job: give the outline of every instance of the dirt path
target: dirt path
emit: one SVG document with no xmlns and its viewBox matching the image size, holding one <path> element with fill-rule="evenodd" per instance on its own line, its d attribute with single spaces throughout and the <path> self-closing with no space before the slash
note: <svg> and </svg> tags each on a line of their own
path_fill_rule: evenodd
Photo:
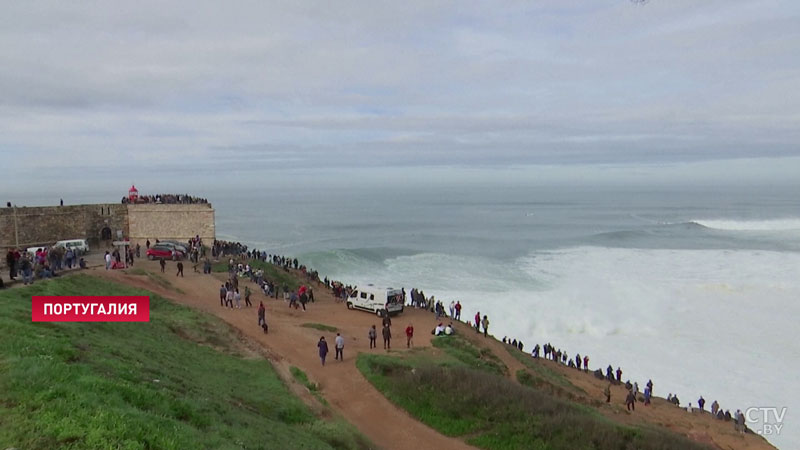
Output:
<svg viewBox="0 0 800 450">
<path fill-rule="evenodd" d="M 279 371 L 286 379 L 290 365 L 297 366 L 307 373 L 310 380 L 320 384 L 322 394 L 334 410 L 382 448 L 425 448 L 452 449 L 471 448 L 461 440 L 444 436 L 414 419 L 388 401 L 363 377 L 353 363 L 358 352 L 385 352 L 382 348 L 375 350 L 368 349 L 367 330 L 373 324 L 380 328 L 379 320 L 372 314 L 347 310 L 343 304 L 337 302 L 320 286 L 313 286 L 317 302 L 308 305 L 308 312 L 289 309 L 283 300 L 268 299 L 248 281 L 242 280 L 240 286 L 251 285 L 254 307 L 233 310 L 219 306 L 218 290 L 222 281 L 222 275 L 210 276 L 187 272 L 184 278 L 175 277 L 173 264 L 168 264 L 166 279 L 183 293 L 156 285 L 142 276 L 128 275 L 121 271 L 106 271 L 101 268 L 90 270 L 95 274 L 148 289 L 172 300 L 216 315 L 241 331 L 248 339 L 261 345 Z M 635 413 L 626 412 L 624 404 L 625 388 L 614 386 L 612 390 L 612 403 L 600 406 L 600 412 L 622 423 L 659 425 L 720 449 L 775 449 L 758 435 L 741 435 L 734 430 L 732 423 L 715 420 L 708 414 L 691 414 L 657 397 L 647 408 L 638 402 Z M 404 328 L 410 323 L 415 327 L 415 346 L 431 346 L 431 329 L 437 324 L 431 313 L 408 308 L 402 315 L 393 318 L 393 352 L 405 352 Z M 456 331 L 475 343 L 489 348 L 509 369 L 509 378 L 516 381 L 516 371 L 526 367 L 507 351 L 503 343 L 490 337 L 486 338 L 463 323 L 455 322 Z M 316 343 L 321 335 L 325 335 L 332 353 L 335 334 L 302 327 L 302 323 L 319 323 L 337 327 L 346 341 L 344 362 L 334 361 L 330 355 L 326 366 L 322 367 L 317 354 Z M 591 372 L 587 374 L 540 358 L 539 363 L 565 375 L 573 384 L 585 391 L 588 398 L 603 400 L 604 381 L 595 379 Z M 270 331 L 266 336 L 257 325 L 256 308 L 261 300 L 265 303 Z M 137 262 L 137 267 L 156 273 L 160 270 L 155 262 Z M 310 396 L 301 389 L 299 394 L 308 401 Z"/>
<path fill-rule="evenodd" d="M 267 299 L 250 281 L 240 280 L 240 289 L 249 284 L 253 293 L 254 308 L 231 309 L 220 307 L 218 293 L 221 283 L 219 275 L 210 276 L 186 271 L 184 278 L 175 277 L 174 264 L 168 264 L 165 278 L 182 292 L 158 286 L 141 276 L 128 275 L 121 271 L 90 270 L 92 274 L 151 290 L 176 302 L 216 315 L 238 329 L 249 339 L 262 345 L 267 351 L 279 371 L 288 371 L 289 366 L 294 365 L 306 372 L 310 380 L 320 384 L 323 397 L 329 402 L 334 411 L 356 427 L 374 443 L 384 449 L 435 448 L 439 450 L 473 448 L 458 439 L 445 436 L 419 422 L 392 404 L 365 379 L 355 366 L 355 358 L 358 352 L 385 352 L 382 348 L 372 350 L 368 349 L 367 329 L 374 324 L 381 326 L 376 316 L 364 312 L 350 311 L 341 303 L 335 303 L 332 297 L 321 287 L 314 287 L 316 302 L 308 305 L 308 312 L 289 309 L 283 300 Z M 404 329 L 410 322 L 416 327 L 415 346 L 430 346 L 429 328 L 433 328 L 433 318 L 427 313 L 408 309 L 403 315 L 394 318 L 392 352 L 405 351 Z M 345 339 L 344 362 L 333 360 L 334 333 L 302 327 L 302 323 L 319 323 L 337 327 Z M 326 337 L 331 352 L 325 367 L 320 364 L 316 345 L 321 335 Z M 257 324 L 257 307 L 260 301 L 265 303 L 269 334 L 265 335 Z M 156 273 L 161 271 L 156 263 L 141 260 L 135 266 Z"/>
</svg>

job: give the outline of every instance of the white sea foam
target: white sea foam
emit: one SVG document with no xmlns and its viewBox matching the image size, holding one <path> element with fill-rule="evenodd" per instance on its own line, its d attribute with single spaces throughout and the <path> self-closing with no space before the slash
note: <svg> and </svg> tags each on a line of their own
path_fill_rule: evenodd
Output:
<svg viewBox="0 0 800 450">
<path fill-rule="evenodd" d="M 786 219 L 760 220 L 693 220 L 692 222 L 707 228 L 720 230 L 733 231 L 800 231 L 800 218 L 788 218 Z"/>
<path fill-rule="evenodd" d="M 429 254 L 399 257 L 349 273 L 338 273 L 344 279 L 423 287 L 426 293 L 447 301 L 458 298 L 464 305 L 465 320 L 479 311 L 490 316 L 492 333 L 524 340 L 527 349 L 548 341 L 567 350 L 571 356 L 588 353 L 592 367 L 621 366 L 625 377 L 643 384 L 652 377 L 657 395 L 677 392 L 684 403 L 695 402 L 700 395 L 733 411 L 751 406 L 788 406 L 785 424 L 795 423 L 800 406 L 800 390 L 791 388 L 786 376 L 796 372 L 800 343 L 795 338 L 795 321 L 800 311 L 800 253 L 744 250 L 666 250 L 579 247 L 535 253 L 516 261 L 516 268 L 484 258 Z M 786 426 L 781 436 L 771 440 L 780 445 L 800 442 L 800 428 Z"/>
</svg>

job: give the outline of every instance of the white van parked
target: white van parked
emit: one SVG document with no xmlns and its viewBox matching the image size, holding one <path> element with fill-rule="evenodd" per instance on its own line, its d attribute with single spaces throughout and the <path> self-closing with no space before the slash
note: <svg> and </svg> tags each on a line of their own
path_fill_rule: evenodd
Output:
<svg viewBox="0 0 800 450">
<path fill-rule="evenodd" d="M 74 239 L 70 240 L 62 240 L 55 243 L 53 247 L 61 247 L 66 249 L 70 249 L 79 254 L 82 255 L 89 252 L 89 245 L 85 239 Z"/>
<path fill-rule="evenodd" d="M 49 250 L 50 247 L 46 245 L 41 245 L 43 246 L 29 247 L 25 250 L 32 259 L 35 256 L 36 252 L 40 250 Z"/>
<path fill-rule="evenodd" d="M 354 289 L 347 301 L 347 307 L 350 309 L 358 309 L 374 313 L 379 316 L 383 315 L 384 310 L 387 310 L 390 315 L 395 314 L 402 313 L 404 309 L 404 299 L 401 289 L 385 288 L 379 288 L 370 284 L 364 287 Z"/>
</svg>

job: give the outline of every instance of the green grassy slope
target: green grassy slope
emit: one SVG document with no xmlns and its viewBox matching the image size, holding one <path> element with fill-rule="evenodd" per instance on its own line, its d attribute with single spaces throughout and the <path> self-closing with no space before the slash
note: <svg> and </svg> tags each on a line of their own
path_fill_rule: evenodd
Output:
<svg viewBox="0 0 800 450">
<path fill-rule="evenodd" d="M 385 355 L 359 354 L 357 366 L 367 379 L 391 401 L 406 410 L 414 417 L 446 435 L 462 437 L 472 445 L 487 449 L 578 450 L 634 450 L 690 450 L 707 448 L 667 430 L 651 427 L 634 427 L 616 424 L 587 405 L 569 400 L 579 390 L 558 374 L 531 367 L 523 371 L 530 380 L 523 377 L 521 385 L 500 374 L 508 372 L 498 368 L 499 360 L 486 348 L 479 349 L 469 343 L 448 337 L 435 340 L 433 345 L 445 351 L 444 355 L 420 349 L 405 355 Z"/>
<path fill-rule="evenodd" d="M 147 323 L 31 323 L 31 295 L 142 295 L 142 291 L 81 275 L 40 283 L 31 287 L 0 291 L 0 448 L 41 449 L 64 448 L 176 449 L 199 448 L 363 448 L 368 445 L 348 424 L 317 419 L 300 400 L 289 393 L 268 362 L 247 353 L 229 327 L 215 318 L 151 295 L 151 321 Z"/>
<path fill-rule="evenodd" d="M 254 271 L 260 269 L 264 270 L 264 277 L 276 283 L 282 295 L 282 289 L 284 285 L 288 287 L 289 291 L 296 291 L 302 283 L 301 281 L 290 272 L 282 268 L 271 263 L 257 260 L 248 260 L 247 262 L 250 264 Z M 228 272 L 228 260 L 226 256 L 222 261 L 212 264 L 212 272 L 223 273 Z"/>
</svg>

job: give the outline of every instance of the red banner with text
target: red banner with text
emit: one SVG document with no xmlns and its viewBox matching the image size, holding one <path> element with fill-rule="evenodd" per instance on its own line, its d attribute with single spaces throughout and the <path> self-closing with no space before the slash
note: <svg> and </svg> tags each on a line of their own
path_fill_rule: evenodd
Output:
<svg viewBox="0 0 800 450">
<path fill-rule="evenodd" d="M 149 322 L 149 304 L 150 300 L 148 296 L 32 296 L 32 322 Z"/>
</svg>

